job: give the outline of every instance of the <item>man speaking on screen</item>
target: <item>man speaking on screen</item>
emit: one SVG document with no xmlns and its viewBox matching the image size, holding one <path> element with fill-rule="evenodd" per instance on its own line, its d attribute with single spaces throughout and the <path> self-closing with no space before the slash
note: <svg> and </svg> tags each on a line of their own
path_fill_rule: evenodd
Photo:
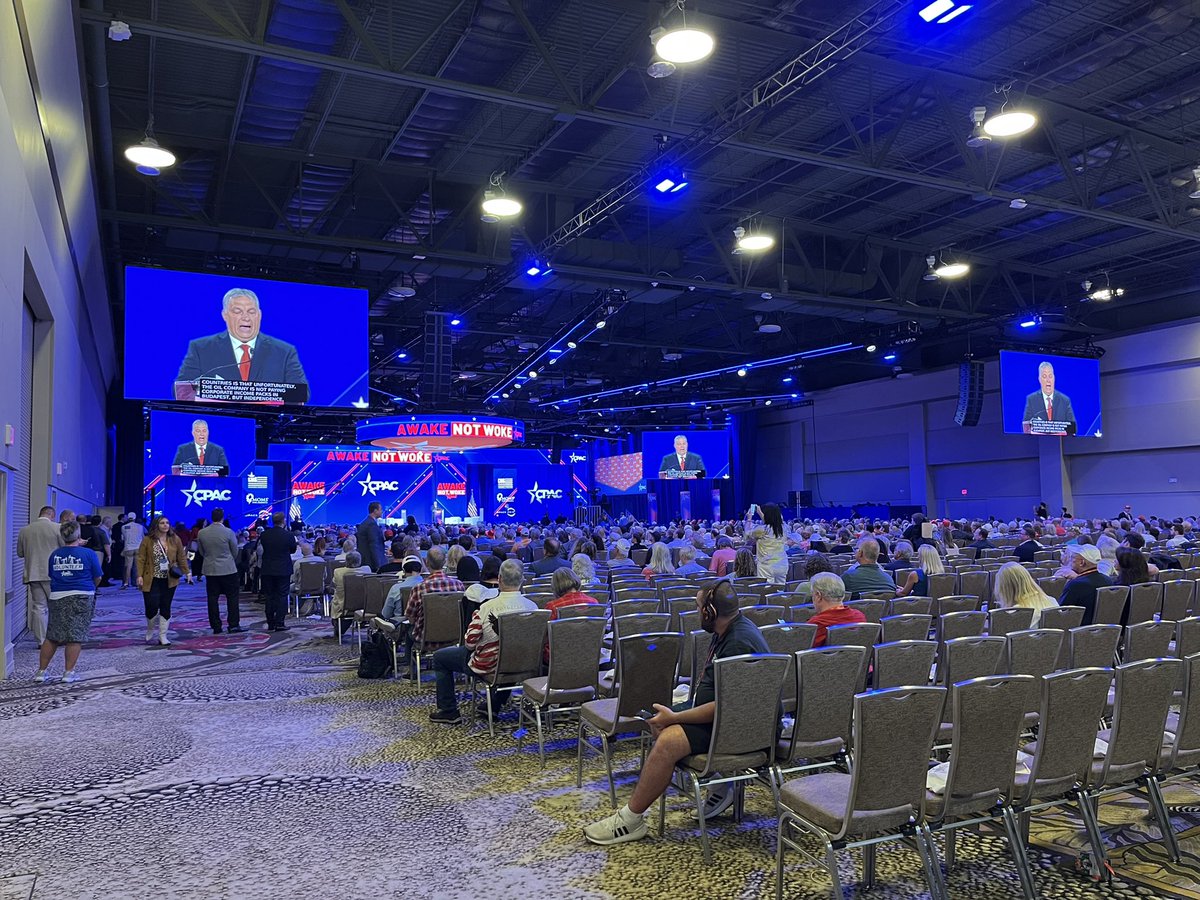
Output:
<svg viewBox="0 0 1200 900">
<path fill-rule="evenodd" d="M 293 402 L 306 402 L 309 395 L 307 379 L 294 346 L 261 332 L 262 313 L 257 295 L 249 289 L 235 287 L 225 294 L 222 301 L 222 316 L 227 329 L 219 334 L 191 340 L 176 379 L 176 399 L 190 399 L 194 397 L 181 397 L 178 388 L 180 382 L 195 382 L 201 379 L 284 384 L 295 386 Z"/>
<path fill-rule="evenodd" d="M 675 452 L 665 455 L 659 467 L 659 477 L 666 478 L 674 478 L 705 477 L 706 469 L 703 460 L 699 454 L 689 452 L 687 436 L 679 435 L 674 438 L 674 446 Z"/>
<path fill-rule="evenodd" d="M 1042 361 L 1038 368 L 1038 377 L 1040 389 L 1028 395 L 1022 419 L 1025 423 L 1040 420 L 1047 422 L 1064 423 L 1065 427 L 1063 433 L 1074 434 L 1076 427 L 1076 421 L 1070 399 L 1067 395 L 1055 390 L 1055 374 L 1053 366 L 1049 361 Z"/>
<path fill-rule="evenodd" d="M 206 420 L 198 419 L 192 423 L 192 441 L 181 444 L 177 449 L 172 465 L 172 474 L 193 475 L 218 475 L 225 478 L 229 473 L 229 466 L 224 449 L 209 440 L 209 428 Z"/>
</svg>

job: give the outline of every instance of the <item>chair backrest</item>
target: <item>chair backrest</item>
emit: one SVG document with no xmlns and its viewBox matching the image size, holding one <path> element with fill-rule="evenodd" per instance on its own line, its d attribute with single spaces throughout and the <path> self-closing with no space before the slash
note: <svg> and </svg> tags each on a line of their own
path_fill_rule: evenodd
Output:
<svg viewBox="0 0 1200 900">
<path fill-rule="evenodd" d="M 790 712 L 795 707 L 796 689 L 794 673 L 794 654 L 800 651 L 810 649 L 816 634 L 817 626 L 809 624 L 787 624 L 769 624 L 759 629 L 771 653 L 787 655 L 789 660 L 788 674 L 785 678 L 781 698 L 785 712 Z"/>
<path fill-rule="evenodd" d="M 936 615 L 941 615 L 962 612 L 973 612 L 980 611 L 982 603 L 980 597 L 973 595 L 954 594 L 942 597 L 935 602 L 931 611 Z"/>
<path fill-rule="evenodd" d="M 637 566 L 644 567 L 649 563 L 650 552 L 649 548 L 639 547 L 631 550 L 630 557 Z"/>
<path fill-rule="evenodd" d="M 1041 685 L 1039 740 L 1028 781 L 1013 799 L 1020 805 L 1027 805 L 1040 798 L 1060 796 L 1072 789 L 1086 777 L 1092 762 L 1098 722 L 1105 709 L 1113 669 L 1089 667 L 1058 672 L 1043 677 Z"/>
<path fill-rule="evenodd" d="M 299 569 L 300 577 L 298 591 L 301 596 L 321 593 L 324 589 L 326 578 L 326 566 L 315 563 L 302 563 Z"/>
<path fill-rule="evenodd" d="M 1153 621 L 1155 615 L 1161 607 L 1163 594 L 1163 585 L 1157 581 L 1132 585 L 1130 595 L 1128 612 L 1126 624 L 1130 625 Z"/>
<path fill-rule="evenodd" d="M 910 613 L 885 616 L 880 622 L 882 629 L 881 640 L 885 642 L 908 641 L 924 641 L 928 639 L 932 620 L 931 615 Z"/>
<path fill-rule="evenodd" d="M 764 626 L 778 624 L 787 622 L 787 609 L 782 606 L 766 605 L 747 606 L 741 609 L 742 614 L 760 628 Z"/>
<path fill-rule="evenodd" d="M 873 686 L 875 690 L 911 685 L 928 685 L 937 649 L 936 642 L 920 639 L 908 640 L 898 640 L 879 644 L 874 647 Z"/>
<path fill-rule="evenodd" d="M 805 604 L 790 606 L 788 610 L 790 621 L 794 623 L 806 623 L 817 613 L 812 603 Z"/>
<path fill-rule="evenodd" d="M 1001 665 L 1007 639 L 998 637 L 971 636 L 949 640 L 942 646 L 937 679 L 939 683 L 952 684 L 973 678 L 995 675 Z"/>
<path fill-rule="evenodd" d="M 1011 632 L 1022 631 L 1031 628 L 1034 612 L 1033 608 L 1017 607 L 1004 608 L 1000 607 L 993 607 L 988 609 L 987 618 L 987 633 L 992 636 L 1005 636 Z"/>
<path fill-rule="evenodd" d="M 756 753 L 766 749 L 769 763 L 774 763 L 781 691 L 790 663 L 789 657 L 782 654 L 749 654 L 714 660 L 713 665 L 715 700 L 716 704 L 707 765 L 699 777 L 708 777 L 719 757 Z"/>
<path fill-rule="evenodd" d="M 867 622 L 874 623 L 879 623 L 885 612 L 888 601 L 881 599 L 859 599 L 861 600 L 847 601 L 844 605 L 848 608 L 853 608 L 863 613 Z"/>
<path fill-rule="evenodd" d="M 381 614 L 390 588 L 398 582 L 395 576 L 389 574 L 365 576 L 366 594 L 363 609 L 365 614 L 369 616 L 377 616 Z"/>
<path fill-rule="evenodd" d="M 664 600 L 665 609 L 669 614 L 671 618 L 670 623 L 671 630 L 679 630 L 680 615 L 683 613 L 696 610 L 696 600 L 694 594 L 691 596 L 678 596 L 669 598 Z"/>
<path fill-rule="evenodd" d="M 1031 675 L 995 675 L 958 682 L 951 687 L 949 700 L 953 725 L 951 736 L 950 764 L 943 796 L 942 819 L 987 811 L 1012 792 L 1012 771 L 1029 696 L 1038 696 L 1040 680 Z"/>
<path fill-rule="evenodd" d="M 1097 589 L 1092 624 L 1121 624 L 1126 604 L 1129 598 L 1130 591 L 1129 586 L 1115 585 Z"/>
<path fill-rule="evenodd" d="M 879 641 L 883 626 L 876 623 L 864 622 L 827 627 L 826 646 L 852 645 L 864 647 L 867 652 L 862 661 L 862 667 L 855 684 L 856 692 L 865 689 L 870 657 L 870 650 Z"/>
<path fill-rule="evenodd" d="M 928 597 L 911 596 L 899 597 L 890 600 L 887 615 L 891 616 L 911 614 L 931 614 L 932 599 Z"/>
<path fill-rule="evenodd" d="M 614 601 L 611 606 L 613 618 L 622 616 L 653 613 L 657 613 L 659 609 L 659 600 L 648 599 L 630 599 Z"/>
<path fill-rule="evenodd" d="M 1196 653 L 1200 653 L 1200 617 L 1188 617 L 1177 621 L 1175 639 L 1176 643 L 1174 655 L 1180 658 L 1186 658 Z"/>
<path fill-rule="evenodd" d="M 663 613 L 643 613 L 628 615 L 614 615 L 612 621 L 614 638 L 618 640 L 629 635 L 646 632 L 665 632 L 669 630 L 670 618 L 669 614 Z"/>
<path fill-rule="evenodd" d="M 670 631 L 679 631 L 686 634 L 696 630 L 700 630 L 700 611 L 692 607 L 692 609 L 678 613 L 678 628 L 669 628 Z"/>
<path fill-rule="evenodd" d="M 935 630 L 938 643 L 943 644 L 949 640 L 964 637 L 983 635 L 987 622 L 987 615 L 979 611 L 963 611 L 943 614 L 935 620 Z"/>
<path fill-rule="evenodd" d="M 1117 648 L 1122 633 L 1121 626 L 1114 624 L 1095 624 L 1069 629 L 1070 651 L 1069 665 L 1072 669 L 1102 667 L 1111 667 L 1114 662 Z"/>
<path fill-rule="evenodd" d="M 958 573 L 942 573 L 928 576 L 928 588 L 930 597 L 935 600 L 956 594 L 958 590 Z"/>
<path fill-rule="evenodd" d="M 1166 719 L 1183 664 L 1179 659 L 1157 658 L 1124 663 L 1116 668 L 1113 721 L 1108 748 L 1096 784 L 1100 786 L 1131 783 L 1148 768 L 1155 772 L 1159 765 Z"/>
<path fill-rule="evenodd" d="M 456 644 L 462 639 L 462 621 L 460 608 L 463 592 L 424 593 L 421 597 L 424 614 L 424 625 L 423 642 L 427 644 Z"/>
<path fill-rule="evenodd" d="M 786 760 L 829 757 L 845 751 L 850 745 L 852 715 L 859 671 L 865 667 L 869 653 L 866 648 L 858 646 L 836 646 L 809 649 L 794 654 L 796 683 L 796 712 Z"/>
<path fill-rule="evenodd" d="M 1161 616 L 1162 620 L 1178 621 L 1188 617 L 1192 606 L 1195 588 L 1195 581 L 1175 579 L 1163 583 L 1163 594 L 1161 610 Z"/>
<path fill-rule="evenodd" d="M 1009 633 L 1006 637 L 1006 647 L 1003 664 L 1005 673 L 1017 675 L 1030 675 L 1038 679 L 1055 671 L 1064 637 L 1064 633 L 1056 629 L 1029 629 Z M 1037 696 L 1031 698 L 1031 704 L 1029 711 L 1036 709 Z"/>
<path fill-rule="evenodd" d="M 1163 769 L 1167 771 L 1189 768 L 1200 762 L 1200 653 L 1194 653 L 1183 657 L 1183 694 L 1181 700 L 1179 716 L 1174 728 L 1175 739 L 1172 743 L 1169 758 L 1164 761 Z"/>
<path fill-rule="evenodd" d="M 1168 656 L 1170 643 L 1176 634 L 1176 623 L 1172 621 L 1157 621 L 1149 620 L 1130 625 L 1125 629 L 1122 659 L 1125 663 Z"/>
<path fill-rule="evenodd" d="M 1080 626 L 1086 611 L 1083 607 L 1075 606 L 1061 606 L 1043 609 L 1039 622 L 1040 628 L 1052 628 L 1067 631 Z"/>
<path fill-rule="evenodd" d="M 551 613 L 545 610 L 521 610 L 503 613 L 497 616 L 497 634 L 499 641 L 497 666 L 493 677 L 495 681 L 521 681 L 528 677 L 535 676 L 541 671 L 547 628 Z"/>
<path fill-rule="evenodd" d="M 547 628 L 550 656 L 547 687 L 551 690 L 570 690 L 596 686 L 598 679 L 600 655 L 605 626 L 603 618 L 575 617 L 548 621 Z"/>
<path fill-rule="evenodd" d="M 605 619 L 608 613 L 607 606 L 601 603 L 580 603 L 559 607 L 555 610 L 558 619 L 577 618 L 594 618 Z"/>
<path fill-rule="evenodd" d="M 344 598 L 343 615 L 347 615 L 364 608 L 366 600 L 366 588 L 365 575 L 360 573 L 346 573 L 344 577 L 343 586 Z"/>
<path fill-rule="evenodd" d="M 871 834 L 900 827 L 921 815 L 925 799 L 928 762 L 946 695 L 945 688 L 926 686 L 896 688 L 860 694 L 855 697 L 853 730 L 855 755 L 847 806 L 841 830 L 834 837 L 835 841 L 849 834 Z"/>
<path fill-rule="evenodd" d="M 1060 597 L 1065 586 L 1068 580 L 1065 576 L 1048 576 L 1046 577 L 1040 577 L 1035 579 L 1045 594 L 1056 599 Z"/>
<path fill-rule="evenodd" d="M 990 602 L 992 598 L 991 585 L 991 573 L 985 570 L 973 569 L 959 572 L 959 591 L 964 595 L 979 597 L 982 602 Z"/>
<path fill-rule="evenodd" d="M 632 716 L 642 709 L 652 709 L 655 702 L 670 707 L 682 635 L 675 633 L 641 633 L 619 638 L 619 651 L 623 673 L 618 688 L 618 716 Z"/>
</svg>

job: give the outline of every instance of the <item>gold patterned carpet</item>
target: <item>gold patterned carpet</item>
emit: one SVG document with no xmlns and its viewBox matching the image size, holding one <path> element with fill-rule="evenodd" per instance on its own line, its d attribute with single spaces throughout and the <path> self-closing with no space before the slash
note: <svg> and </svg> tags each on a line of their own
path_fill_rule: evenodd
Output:
<svg viewBox="0 0 1200 900">
<path fill-rule="evenodd" d="M 243 600 L 244 635 L 211 636 L 199 586 L 179 592 L 172 648 L 145 646 L 140 595 L 104 590 L 76 685 L 31 683 L 35 652 L 28 638 L 18 646 L 16 678 L 0 684 L 0 900 L 161 896 L 173 898 L 530 898 L 773 898 L 774 820 L 766 791 L 750 789 L 745 822 L 717 819 L 712 867 L 702 863 L 695 822 L 680 797 L 671 794 L 665 836 L 605 850 L 584 843 L 581 828 L 610 811 L 599 756 L 587 756 L 583 790 L 575 788 L 573 731 L 557 731 L 542 770 L 534 743 L 517 753 L 509 720 L 493 739 L 480 726 L 431 727 L 432 686 L 355 678 L 355 649 L 325 639 L 326 623 L 301 622 L 284 636 L 262 632 L 261 606 Z M 1200 897 L 1200 790 L 1174 785 L 1168 795 L 1186 861 L 1167 864 L 1144 803 L 1132 798 L 1106 802 L 1100 809 L 1118 880 L 1109 890 L 1071 872 L 1056 853 L 1034 852 L 1039 892 L 1044 897 Z M 959 863 L 947 876 L 951 895 L 975 898 L 1019 897 L 1017 877 L 1001 840 L 968 835 L 959 840 Z M 879 851 L 877 888 L 861 889 L 861 857 L 842 853 L 841 870 L 850 897 L 911 897 L 927 895 L 916 853 L 887 844 Z M 1034 821 L 1034 848 L 1074 855 L 1083 835 L 1077 819 L 1061 813 Z M 829 879 L 791 854 L 784 895 L 791 898 L 829 897 Z M 618 769 L 636 766 L 636 750 L 618 755 Z M 634 776 L 626 770 L 617 789 L 626 798 Z"/>
</svg>

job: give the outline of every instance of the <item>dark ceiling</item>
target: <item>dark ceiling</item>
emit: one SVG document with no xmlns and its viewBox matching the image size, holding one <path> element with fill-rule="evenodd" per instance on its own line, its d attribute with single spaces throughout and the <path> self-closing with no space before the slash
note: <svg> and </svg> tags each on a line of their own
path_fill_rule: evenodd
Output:
<svg viewBox="0 0 1200 900">
<path fill-rule="evenodd" d="M 123 264 L 135 263 L 362 286 L 371 292 L 373 410 L 493 408 L 526 419 L 535 431 L 581 431 L 579 409 L 645 407 L 614 415 L 625 426 L 715 414 L 749 397 L 780 396 L 947 364 L 1021 343 L 1078 348 L 1107 335 L 1199 314 L 1200 201 L 1190 199 L 1200 158 L 1200 3 L 1195 0 L 986 0 L 951 25 L 927 26 L 914 13 L 925 4 L 845 0 L 709 0 L 687 4 L 717 37 L 714 56 L 659 80 L 645 72 L 654 52 L 647 37 L 666 6 L 631 0 L 80 0 L 80 15 L 113 297 Z M 1001 107 L 1001 90 L 1039 115 L 1039 127 L 1022 138 L 969 148 L 972 106 Z M 690 189 L 666 201 L 637 183 L 599 216 L 588 206 L 659 157 L 661 136 L 689 174 Z M 180 161 L 156 179 L 136 174 L 120 152 L 141 138 L 151 115 L 155 135 Z M 481 191 L 498 171 L 526 209 L 514 225 L 480 222 Z M 659 386 L 668 379 L 840 345 L 881 347 L 764 366 L 736 375 Z M 429 358 L 425 313 L 458 313 L 450 358 Z M 972 273 L 960 281 L 925 282 L 926 256 L 941 250 L 970 261 Z M 733 254 L 733 227 L 755 222 L 780 240 L 764 255 Z M 276 436 L 300 440 L 332 422 L 302 413 Z M 1082 281 L 1126 289 L 1111 303 L 1083 302 Z M 749 89 L 798 58 L 773 100 Z M 631 390 L 558 411 L 548 402 L 626 386 Z M 617 308 L 603 332 L 585 326 L 607 295 Z M 104 32 L 113 17 L 131 25 L 132 40 L 111 43 Z M 546 278 L 523 274 L 534 255 L 555 267 Z M 886 363 L 882 353 L 900 336 L 913 337 Z M 557 356 L 572 325 L 579 348 Z M 1043 326 L 1022 331 L 1015 322 L 1037 314 Z"/>
</svg>

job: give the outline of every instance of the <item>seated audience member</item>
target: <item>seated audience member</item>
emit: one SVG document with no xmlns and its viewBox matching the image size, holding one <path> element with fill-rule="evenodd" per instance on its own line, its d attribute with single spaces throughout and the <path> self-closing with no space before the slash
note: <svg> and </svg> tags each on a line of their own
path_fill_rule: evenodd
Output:
<svg viewBox="0 0 1200 900">
<path fill-rule="evenodd" d="M 622 538 L 611 544 L 611 548 L 610 557 L 608 563 L 610 569 L 625 568 L 636 567 L 636 563 L 629 557 L 630 545 L 628 541 Z"/>
<path fill-rule="evenodd" d="M 301 566 L 311 564 L 324 565 L 324 560 L 314 554 L 313 546 L 307 543 L 300 544 L 301 557 L 293 562 L 293 571 L 291 579 L 291 591 L 299 591 L 301 580 L 300 570 Z"/>
<path fill-rule="evenodd" d="M 479 581 L 466 587 L 462 604 L 465 616 L 465 621 L 469 622 L 475 610 L 488 600 L 492 599 L 499 594 L 498 582 L 500 567 L 503 562 L 499 557 L 491 556 L 484 560 Z"/>
<path fill-rule="evenodd" d="M 1126 535 L 1124 545 L 1127 547 L 1137 551 L 1140 555 L 1145 546 L 1145 539 L 1142 533 L 1138 532 L 1133 532 Z M 1150 575 L 1157 576 L 1160 570 L 1152 561 L 1146 560 L 1147 568 Z"/>
<path fill-rule="evenodd" d="M 328 543 L 327 539 L 323 536 L 317 537 L 313 545 L 313 555 L 323 559 L 327 553 Z"/>
<path fill-rule="evenodd" d="M 572 570 L 566 569 L 558 569 L 552 575 L 552 585 L 556 598 L 548 602 L 544 608 L 551 611 L 551 620 L 558 619 L 558 610 L 566 606 L 585 604 L 596 604 L 598 600 L 583 591 L 580 580 Z"/>
<path fill-rule="evenodd" d="M 854 552 L 854 547 L 851 542 L 852 536 L 849 530 L 845 529 L 841 529 L 838 533 L 836 542 L 830 548 L 829 552 L 833 554 L 844 554 Z"/>
<path fill-rule="evenodd" d="M 809 582 L 815 613 L 808 621 L 818 627 L 813 643 L 814 647 L 825 646 L 828 637 L 827 630 L 829 626 L 862 623 L 866 621 L 865 615 L 859 610 L 843 605 L 848 593 L 842 579 L 831 571 L 813 576 Z"/>
<path fill-rule="evenodd" d="M 1097 566 L 1100 560 L 1100 552 L 1095 546 L 1088 544 L 1071 545 L 1066 552 L 1070 554 L 1070 565 L 1075 576 L 1067 583 L 1058 601 L 1061 606 L 1081 606 L 1085 611 L 1081 625 L 1093 625 L 1097 588 L 1111 586 L 1113 582 L 1098 571 Z"/>
<path fill-rule="evenodd" d="M 581 585 L 586 588 L 594 588 L 600 586 L 600 580 L 597 576 L 593 559 L 583 551 L 574 555 L 571 560 L 571 570 Z M 555 571 L 567 571 L 562 568 Z"/>
<path fill-rule="evenodd" d="M 1037 539 L 1037 531 L 1033 525 L 1028 525 L 1024 527 L 1025 540 L 1014 548 L 1013 552 L 1019 562 L 1031 563 L 1035 561 L 1035 554 L 1045 548 Z"/>
<path fill-rule="evenodd" d="M 1116 539 L 1107 534 L 1101 534 L 1096 541 L 1096 547 L 1100 552 L 1101 558 L 1097 568 L 1103 574 L 1109 577 L 1113 577 L 1117 566 L 1117 551 L 1120 545 Z"/>
<path fill-rule="evenodd" d="M 381 617 L 390 621 L 397 622 L 402 618 L 413 589 L 423 581 L 421 574 L 423 564 L 419 557 L 412 555 L 403 559 L 401 563 L 402 576 L 389 590 L 382 610 Z"/>
<path fill-rule="evenodd" d="M 692 576 L 708 574 L 708 570 L 695 562 L 697 552 L 695 547 L 689 546 L 681 549 L 679 555 L 679 566 L 676 567 L 675 572 L 678 575 Z"/>
<path fill-rule="evenodd" d="M 426 553 L 425 563 L 429 574 L 421 583 L 413 587 L 404 613 L 410 621 L 411 636 L 414 641 L 422 641 L 424 626 L 424 609 L 423 598 L 426 593 L 463 592 L 465 587 L 458 578 L 449 575 L 445 572 L 446 552 L 441 546 L 431 546 Z"/>
<path fill-rule="evenodd" d="M 465 550 L 459 543 L 454 543 L 448 547 L 444 570 L 447 575 L 458 577 L 457 573 L 459 561 L 467 554 Z"/>
<path fill-rule="evenodd" d="M 611 815 L 585 828 L 583 833 L 589 842 L 604 846 L 640 839 L 649 832 L 643 815 L 669 785 L 676 763 L 685 757 L 708 752 L 716 708 L 713 661 L 739 655 L 770 652 L 758 628 L 739 611 L 736 591 L 728 581 L 714 581 L 701 588 L 697 597 L 702 627 L 712 635 L 703 674 L 698 682 L 691 707 L 676 710 L 655 703 L 656 715 L 647 721 L 651 733 L 656 739 L 641 771 L 638 782 L 628 803 Z"/>
<path fill-rule="evenodd" d="M 518 560 L 506 560 L 499 568 L 499 594 L 486 601 L 474 612 L 466 633 L 463 646 L 444 647 L 435 653 L 433 665 L 436 681 L 437 707 L 430 715 L 430 721 L 439 724 L 457 724 L 461 722 L 455 691 L 454 675 L 471 671 L 482 676 L 490 675 L 494 671 L 499 659 L 498 617 L 506 613 L 538 609 L 537 605 L 520 593 L 525 571 Z M 495 702 L 498 698 L 493 697 L 493 711 L 503 704 Z M 504 693 L 505 702 L 511 694 Z"/>
<path fill-rule="evenodd" d="M 995 545 L 990 542 L 989 537 L 989 528 L 981 527 L 975 531 L 975 540 L 968 545 L 978 550 L 989 549 L 994 549 Z"/>
<path fill-rule="evenodd" d="M 734 562 L 736 555 L 731 537 L 721 535 L 716 541 L 716 548 L 709 562 L 708 571 L 720 577 L 727 574 L 727 567 Z"/>
<path fill-rule="evenodd" d="M 464 534 L 458 538 L 458 545 L 463 549 L 463 555 L 458 561 L 455 571 L 456 577 L 465 584 L 470 584 L 479 581 L 481 576 L 481 564 L 479 559 L 473 552 L 475 545 L 474 538 L 469 534 Z"/>
<path fill-rule="evenodd" d="M 1173 535 L 1166 541 L 1166 546 L 1171 549 L 1176 549 L 1181 547 L 1185 544 L 1189 543 L 1189 539 L 1187 535 L 1187 529 L 1185 523 L 1180 522 L 1173 525 Z"/>
<path fill-rule="evenodd" d="M 390 560 L 380 567 L 378 574 L 385 574 L 399 572 L 403 572 L 403 561 L 407 555 L 405 542 L 401 539 L 395 539 L 390 542 L 389 548 Z"/>
<path fill-rule="evenodd" d="M 1030 628 L 1038 628 L 1042 610 L 1058 606 L 1057 601 L 1045 594 L 1034 580 L 1027 569 L 1018 562 L 1007 562 L 997 571 L 995 582 L 995 594 L 1002 608 L 1028 608 L 1033 610 L 1033 617 Z"/>
<path fill-rule="evenodd" d="M 373 574 L 369 566 L 363 565 L 361 555 L 355 550 L 351 550 L 346 555 L 346 565 L 334 570 L 333 575 L 334 594 L 331 604 L 331 620 L 335 625 L 333 637 L 338 638 L 336 626 L 338 618 L 343 620 L 343 633 L 347 624 L 354 620 L 350 617 L 344 616 L 343 612 L 345 608 L 345 579 L 348 574 Z"/>
<path fill-rule="evenodd" d="M 856 554 L 857 563 L 841 576 L 845 589 L 853 595 L 858 595 L 865 591 L 869 592 L 880 591 L 894 592 L 896 587 L 891 573 L 882 569 L 878 563 L 878 546 L 873 538 L 865 538 L 859 542 Z"/>
<path fill-rule="evenodd" d="M 895 545 L 892 552 L 893 560 L 882 567 L 886 570 L 893 572 L 900 569 L 913 568 L 913 559 L 912 561 L 913 548 L 912 544 L 906 540 L 900 540 Z"/>
<path fill-rule="evenodd" d="M 919 548 L 918 553 L 919 567 L 908 574 L 904 585 L 896 589 L 896 596 L 904 596 L 913 595 L 923 597 L 929 596 L 929 589 L 928 576 L 945 572 L 944 564 L 936 548 L 929 544 L 924 544 Z"/>
<path fill-rule="evenodd" d="M 806 602 L 811 602 L 811 580 L 815 575 L 825 572 L 833 572 L 832 564 L 824 554 L 818 553 L 811 553 L 805 561 L 804 574 L 807 580 L 799 584 L 794 595 Z"/>
<path fill-rule="evenodd" d="M 642 572 L 648 582 L 653 580 L 654 576 L 672 574 L 676 571 L 671 560 L 670 552 L 665 543 L 658 541 L 652 546 L 650 559 L 648 564 Z"/>
<path fill-rule="evenodd" d="M 561 544 L 555 538 L 547 537 L 543 543 L 544 557 L 533 563 L 531 568 L 535 575 L 547 575 L 559 568 L 570 568 L 570 563 L 560 555 L 561 551 Z"/>
<path fill-rule="evenodd" d="M 941 541 L 944 551 L 946 558 L 961 556 L 961 551 L 953 535 L 952 531 L 948 526 L 941 529 Z"/>
<path fill-rule="evenodd" d="M 1117 565 L 1114 584 L 1130 586 L 1154 581 L 1155 577 L 1150 571 L 1150 567 L 1146 557 L 1140 551 L 1125 547 L 1117 549 Z"/>
<path fill-rule="evenodd" d="M 335 561 L 342 562 L 347 561 L 348 553 L 356 550 L 356 539 L 353 537 L 348 537 L 341 543 L 341 552 L 335 556 Z"/>
<path fill-rule="evenodd" d="M 757 577 L 757 568 L 754 557 L 749 548 L 743 547 L 738 550 L 734 558 L 732 570 L 733 577 L 738 578 Z"/>
</svg>

